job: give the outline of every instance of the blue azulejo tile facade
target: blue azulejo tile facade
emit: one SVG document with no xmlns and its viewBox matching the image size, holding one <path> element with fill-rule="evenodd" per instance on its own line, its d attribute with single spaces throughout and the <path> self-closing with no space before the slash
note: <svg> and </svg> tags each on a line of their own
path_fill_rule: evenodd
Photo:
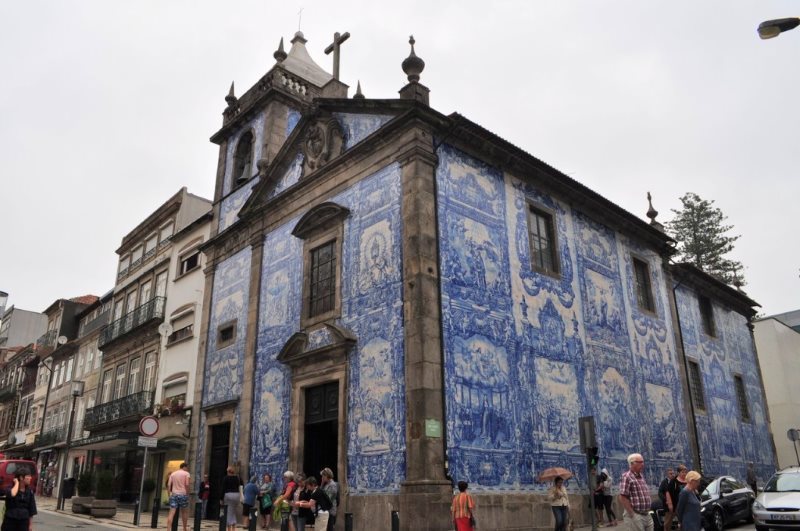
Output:
<svg viewBox="0 0 800 531">
<path fill-rule="evenodd" d="M 357 340 L 348 357 L 348 386 L 346 392 L 348 419 L 345 439 L 347 458 L 347 481 L 351 494 L 397 491 L 405 473 L 405 436 L 401 267 L 400 165 L 391 164 L 329 200 L 348 209 L 351 214 L 344 220 L 342 250 L 341 315 L 336 324 L 350 331 Z M 276 358 L 293 333 L 300 331 L 303 258 L 303 241 L 291 234 L 298 220 L 294 219 L 266 235 L 262 266 L 250 463 L 254 473 L 279 470 L 288 466 L 291 395 L 291 377 L 289 369 Z M 310 331 L 308 350 L 328 344 L 330 338 L 324 328 Z"/>
<path fill-rule="evenodd" d="M 545 487 L 534 482 L 539 471 L 550 466 L 564 466 L 576 471 L 585 470 L 585 458 L 579 448 L 578 417 L 594 415 L 602 463 L 618 475 L 627 468 L 626 455 L 639 450 L 655 467 L 691 459 L 668 298 L 658 253 L 642 247 L 543 192 L 445 144 L 438 151 L 440 163 L 437 170 L 441 272 L 442 321 L 445 363 L 448 456 L 452 478 L 468 480 L 476 490 L 535 490 Z M 530 203 L 553 211 L 560 267 L 558 276 L 535 272 L 531 265 L 527 218 Z M 633 283 L 632 252 L 648 262 L 655 288 L 656 312 L 638 310 Z M 578 481 L 585 483 L 585 472 Z"/>
<path fill-rule="evenodd" d="M 705 407 L 696 413 L 700 455 L 704 472 L 711 474 L 732 474 L 745 478 L 746 462 L 754 462 L 759 477 L 768 478 L 774 470 L 774 455 L 762 390 L 754 343 L 746 317 L 715 302 L 712 307 L 714 335 L 709 335 L 703 326 L 697 292 L 682 284 L 675 288 L 678 313 L 683 333 L 686 357 L 699 365 L 702 382 L 700 391 Z M 749 418 L 743 419 L 734 383 L 734 376 L 742 377 Z"/>
</svg>

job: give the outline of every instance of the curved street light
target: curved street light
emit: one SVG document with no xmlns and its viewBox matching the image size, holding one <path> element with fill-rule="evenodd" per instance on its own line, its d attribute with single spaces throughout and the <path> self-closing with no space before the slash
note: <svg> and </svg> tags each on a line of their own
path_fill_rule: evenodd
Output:
<svg viewBox="0 0 800 531">
<path fill-rule="evenodd" d="M 776 37 L 781 33 L 794 29 L 800 24 L 800 18 L 794 17 L 789 18 L 775 19 L 765 21 L 759 24 L 757 31 L 761 39 L 768 39 Z"/>
</svg>

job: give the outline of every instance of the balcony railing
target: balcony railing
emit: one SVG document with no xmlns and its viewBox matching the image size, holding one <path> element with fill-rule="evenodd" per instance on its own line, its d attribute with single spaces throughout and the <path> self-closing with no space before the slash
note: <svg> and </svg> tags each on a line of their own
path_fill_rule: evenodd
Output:
<svg viewBox="0 0 800 531">
<path fill-rule="evenodd" d="M 112 341 L 117 339 L 137 328 L 142 325 L 155 320 L 163 320 L 164 315 L 165 297 L 154 297 L 149 301 L 141 305 L 132 311 L 102 328 L 100 333 L 99 344 L 101 348 Z"/>
<path fill-rule="evenodd" d="M 0 401 L 6 401 L 10 398 L 14 397 L 17 393 L 18 385 L 14 383 L 8 384 L 4 386 L 0 387 Z"/>
<path fill-rule="evenodd" d="M 152 411 L 154 391 L 142 391 L 105 403 L 101 404 L 87 410 L 86 411 L 83 423 L 83 430 L 93 431 L 105 425 L 116 424 L 121 424 L 125 422 L 139 417 Z"/>
<path fill-rule="evenodd" d="M 51 446 L 66 440 L 66 427 L 60 427 L 58 428 L 53 428 L 35 436 L 34 447 L 38 447 Z"/>
<path fill-rule="evenodd" d="M 110 310 L 107 310 L 96 317 L 92 320 L 86 323 L 83 328 L 81 333 L 81 337 L 87 335 L 96 330 L 100 328 L 107 323 L 110 316 Z"/>
<path fill-rule="evenodd" d="M 56 344 L 57 335 L 58 331 L 54 329 L 47 332 L 41 336 L 37 339 L 36 343 L 39 348 L 43 347 L 47 347 L 54 348 Z"/>
</svg>

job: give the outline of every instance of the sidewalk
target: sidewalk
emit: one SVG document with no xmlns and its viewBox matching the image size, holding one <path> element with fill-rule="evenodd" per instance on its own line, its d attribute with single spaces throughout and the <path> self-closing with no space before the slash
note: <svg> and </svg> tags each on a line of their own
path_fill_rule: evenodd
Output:
<svg viewBox="0 0 800 531">
<path fill-rule="evenodd" d="M 113 526 L 122 529 L 151 529 L 152 511 L 141 512 L 139 527 L 133 524 L 134 516 L 134 509 L 128 505 L 118 506 L 115 516 L 108 518 L 95 518 L 90 515 L 73 513 L 71 509 L 71 501 L 65 500 L 64 511 L 56 511 L 57 498 L 41 497 L 36 497 L 37 510 L 73 517 L 77 519 Z M 214 520 L 203 520 L 201 524 L 201 531 L 218 531 L 219 523 Z M 167 521 L 167 510 L 162 510 L 159 514 L 157 529 L 166 529 Z M 188 521 L 189 530 L 194 530 L 194 520 L 191 516 Z M 178 530 L 182 529 L 179 521 Z"/>
</svg>

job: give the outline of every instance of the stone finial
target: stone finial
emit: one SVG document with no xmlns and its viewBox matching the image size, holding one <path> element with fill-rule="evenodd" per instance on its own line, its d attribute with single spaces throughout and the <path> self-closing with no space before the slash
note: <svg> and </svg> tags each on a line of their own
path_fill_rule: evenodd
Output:
<svg viewBox="0 0 800 531">
<path fill-rule="evenodd" d="M 354 94 L 353 99 L 365 99 L 365 97 L 362 92 L 360 84 L 360 79 L 357 83 L 357 87 L 355 95 Z"/>
<path fill-rule="evenodd" d="M 664 228 L 662 224 L 655 219 L 659 214 L 657 210 L 655 210 L 652 204 L 652 198 L 650 192 L 647 192 L 647 197 L 649 205 L 648 210 L 646 214 L 649 219 L 650 217 L 650 225 L 659 230 L 663 232 Z"/>
<path fill-rule="evenodd" d="M 295 34 L 293 38 L 290 42 L 293 44 L 298 41 L 302 44 L 306 44 L 308 42 L 305 38 L 303 32 L 298 30 Z"/>
<path fill-rule="evenodd" d="M 281 37 L 278 49 L 274 52 L 273 56 L 278 63 L 283 62 L 287 58 L 287 54 L 284 49 L 284 42 L 283 37 Z"/>
<path fill-rule="evenodd" d="M 742 287 L 744 284 L 742 280 L 740 278 L 738 272 L 738 267 L 734 267 L 733 272 L 733 285 L 739 292 L 744 293 Z"/>
<path fill-rule="evenodd" d="M 402 62 L 402 69 L 407 74 L 409 82 L 416 83 L 420 81 L 420 73 L 424 70 L 425 62 L 415 54 L 414 45 L 416 42 L 412 34 L 409 39 L 409 43 L 411 47 L 410 55 Z"/>
<path fill-rule="evenodd" d="M 229 106 L 230 107 L 234 106 L 238 101 L 238 99 L 235 95 L 234 90 L 234 82 L 232 81 L 229 91 L 230 92 L 226 95 L 225 100 L 227 102 Z"/>
</svg>

